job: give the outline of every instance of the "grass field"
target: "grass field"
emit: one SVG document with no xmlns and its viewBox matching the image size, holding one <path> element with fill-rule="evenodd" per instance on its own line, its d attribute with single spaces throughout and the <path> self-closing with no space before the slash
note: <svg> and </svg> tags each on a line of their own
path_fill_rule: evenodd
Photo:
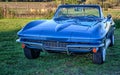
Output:
<svg viewBox="0 0 120 75">
<path fill-rule="evenodd" d="M 104 64 L 100 65 L 96 65 L 92 63 L 91 59 L 92 59 L 91 54 L 77 55 L 73 55 L 69 56 L 65 54 L 60 54 L 50 53 L 52 54 L 47 53 L 43 53 L 40 55 L 42 56 L 37 59 L 33 60 L 29 60 L 26 58 L 25 57 L 22 49 L 19 43 L 16 43 L 16 39 L 18 38 L 16 34 L 18 30 L 19 30 L 28 22 L 32 20 L 33 19 L 1 19 L 0 22 L 0 75 L 120 75 L 120 29 L 116 29 L 115 32 L 115 45 L 107 50 L 106 62 Z"/>
</svg>

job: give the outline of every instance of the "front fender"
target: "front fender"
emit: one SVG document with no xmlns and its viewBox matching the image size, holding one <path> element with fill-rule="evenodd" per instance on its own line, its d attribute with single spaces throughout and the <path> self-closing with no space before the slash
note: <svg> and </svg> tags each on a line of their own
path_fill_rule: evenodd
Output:
<svg viewBox="0 0 120 75">
<path fill-rule="evenodd" d="M 29 23 L 24 26 L 26 27 L 23 27 L 23 31 L 27 29 L 31 28 L 40 24 L 46 21 L 44 20 L 37 20 L 35 21 L 29 22 Z"/>
<path fill-rule="evenodd" d="M 17 34 L 20 35 L 21 31 L 22 33 L 23 31 L 33 27 L 38 25 L 46 21 L 44 20 L 36 20 L 31 22 L 30 22 L 23 27 Z"/>
</svg>

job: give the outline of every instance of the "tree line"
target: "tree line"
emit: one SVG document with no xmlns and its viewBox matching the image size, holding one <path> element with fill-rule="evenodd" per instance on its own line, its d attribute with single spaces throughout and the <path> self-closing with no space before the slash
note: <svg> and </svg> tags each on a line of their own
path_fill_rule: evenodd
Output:
<svg viewBox="0 0 120 75">
<path fill-rule="evenodd" d="M 53 0 L 51 0 L 0 0 L 0 2 L 49 2 Z"/>
<path fill-rule="evenodd" d="M 117 6 L 120 4 L 120 0 L 0 0 L 0 2 L 47 2 L 54 1 L 58 3 L 59 2 L 61 2 L 61 4 L 67 4 L 65 3 L 72 4 L 79 4 L 83 3 L 88 4 L 100 4 L 102 7 L 104 3 L 104 7 L 108 7 Z"/>
</svg>

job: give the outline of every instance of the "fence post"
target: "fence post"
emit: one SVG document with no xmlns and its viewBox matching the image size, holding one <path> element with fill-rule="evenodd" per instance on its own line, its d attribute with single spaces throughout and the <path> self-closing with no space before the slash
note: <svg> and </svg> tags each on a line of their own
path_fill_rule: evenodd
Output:
<svg viewBox="0 0 120 75">
<path fill-rule="evenodd" d="M 65 0 L 61 0 L 61 4 L 65 4 L 64 1 Z"/>
<path fill-rule="evenodd" d="M 3 16 L 6 17 L 7 15 L 7 5 L 5 5 L 3 9 Z"/>
</svg>

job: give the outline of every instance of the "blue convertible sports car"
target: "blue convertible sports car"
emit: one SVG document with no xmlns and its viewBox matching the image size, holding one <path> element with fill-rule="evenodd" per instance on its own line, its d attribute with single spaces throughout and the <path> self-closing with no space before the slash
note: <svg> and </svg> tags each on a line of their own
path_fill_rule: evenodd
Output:
<svg viewBox="0 0 120 75">
<path fill-rule="evenodd" d="M 93 63 L 97 64 L 101 64 L 105 61 L 106 51 L 107 48 L 114 45 L 114 33 L 115 25 L 112 19 L 111 15 L 109 15 L 106 17 L 103 16 L 102 10 L 100 6 L 98 5 L 60 5 L 56 11 L 55 15 L 54 16 L 51 20 L 36 20 L 29 23 L 18 32 L 19 39 L 16 41 L 22 43 L 22 48 L 24 49 L 24 53 L 27 58 L 30 59 L 34 59 L 38 57 L 42 51 L 49 52 L 57 52 L 70 54 L 73 53 L 88 53 L 88 52 L 92 53 L 93 57 Z"/>
</svg>

